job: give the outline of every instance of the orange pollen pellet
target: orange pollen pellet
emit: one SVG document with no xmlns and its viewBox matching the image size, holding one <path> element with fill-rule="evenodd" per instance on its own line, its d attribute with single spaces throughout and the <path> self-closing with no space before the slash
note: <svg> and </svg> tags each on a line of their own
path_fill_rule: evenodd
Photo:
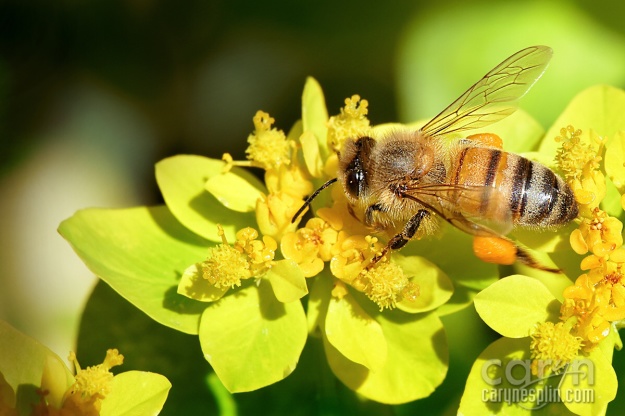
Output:
<svg viewBox="0 0 625 416">
<path fill-rule="evenodd" d="M 473 249 L 476 256 L 485 262 L 506 265 L 511 265 L 517 260 L 517 250 L 515 245 L 511 241 L 496 237 L 485 237 L 475 236 L 473 240 Z"/>
<path fill-rule="evenodd" d="M 479 133 L 471 135 L 466 138 L 473 141 L 478 142 L 483 145 L 493 147 L 499 149 L 503 149 L 503 142 L 501 138 L 497 135 L 492 133 Z"/>
</svg>

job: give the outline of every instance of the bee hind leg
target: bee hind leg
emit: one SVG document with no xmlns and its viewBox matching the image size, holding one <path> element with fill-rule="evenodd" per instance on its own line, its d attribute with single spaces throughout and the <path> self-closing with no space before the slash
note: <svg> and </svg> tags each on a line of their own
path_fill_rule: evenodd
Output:
<svg viewBox="0 0 625 416">
<path fill-rule="evenodd" d="M 518 261 L 519 262 L 533 268 L 554 273 L 560 273 L 561 270 L 544 266 L 534 259 L 530 253 L 523 248 L 513 242 L 513 241 L 501 236 L 474 236 L 473 245 L 473 250 L 476 256 L 485 262 L 504 265 L 510 265 Z"/>
<path fill-rule="evenodd" d="M 525 250 L 517 245 L 517 251 L 516 255 L 519 262 L 528 266 L 536 269 L 553 273 L 562 273 L 562 270 L 558 268 L 553 268 L 545 266 L 541 264 L 537 261 Z"/>
<path fill-rule="evenodd" d="M 380 260 L 391 250 L 396 250 L 401 248 L 409 242 L 419 229 L 422 220 L 430 214 L 426 209 L 421 209 L 412 217 L 406 223 L 401 233 L 398 234 L 391 238 L 381 252 L 376 255 L 368 266 L 368 268 L 372 267 Z"/>
</svg>

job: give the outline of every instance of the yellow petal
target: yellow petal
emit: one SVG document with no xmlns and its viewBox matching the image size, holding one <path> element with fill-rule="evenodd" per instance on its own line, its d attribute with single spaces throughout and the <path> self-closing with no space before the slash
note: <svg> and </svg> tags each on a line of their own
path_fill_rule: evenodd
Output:
<svg viewBox="0 0 625 416">
<path fill-rule="evenodd" d="M 588 253 L 588 245 L 586 242 L 580 229 L 575 229 L 570 236 L 570 242 L 571 246 L 576 253 L 582 255 Z"/>
</svg>

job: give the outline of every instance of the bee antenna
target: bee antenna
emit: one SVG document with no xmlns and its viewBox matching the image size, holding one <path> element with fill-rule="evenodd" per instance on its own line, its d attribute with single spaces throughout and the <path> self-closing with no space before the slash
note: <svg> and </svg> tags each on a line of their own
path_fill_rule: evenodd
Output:
<svg viewBox="0 0 625 416">
<path fill-rule="evenodd" d="M 319 188 L 306 199 L 304 203 L 292 218 L 291 223 L 294 223 L 302 213 L 311 203 L 316 196 L 323 190 L 337 181 L 337 178 L 332 178 L 319 187 Z"/>
</svg>

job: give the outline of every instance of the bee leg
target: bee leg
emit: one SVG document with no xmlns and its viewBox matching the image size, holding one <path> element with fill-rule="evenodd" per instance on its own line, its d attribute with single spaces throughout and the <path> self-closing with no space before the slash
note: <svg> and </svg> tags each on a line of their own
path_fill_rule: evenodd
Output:
<svg viewBox="0 0 625 416">
<path fill-rule="evenodd" d="M 416 233 L 420 226 L 422 220 L 430 214 L 426 209 L 421 209 L 412 217 L 406 223 L 402 232 L 391 238 L 381 252 L 374 257 L 368 267 L 371 267 L 384 257 L 389 250 L 393 250 L 400 249 L 409 242 Z"/>
<path fill-rule="evenodd" d="M 517 250 L 516 257 L 519 262 L 528 266 L 536 269 L 553 273 L 562 273 L 562 269 L 547 267 L 541 264 L 532 257 L 527 251 L 520 247 L 516 246 Z"/>
<path fill-rule="evenodd" d="M 471 135 L 466 138 L 467 140 L 479 143 L 482 145 L 499 149 L 503 149 L 503 144 L 502 140 L 498 135 L 491 133 L 480 133 Z"/>
<path fill-rule="evenodd" d="M 550 272 L 557 273 L 562 272 L 558 269 L 550 268 L 542 265 L 532 257 L 530 253 L 510 240 L 500 236 L 474 236 L 473 245 L 473 249 L 476 256 L 485 262 L 504 265 L 510 265 L 518 261 L 519 262 L 533 268 Z"/>
</svg>

